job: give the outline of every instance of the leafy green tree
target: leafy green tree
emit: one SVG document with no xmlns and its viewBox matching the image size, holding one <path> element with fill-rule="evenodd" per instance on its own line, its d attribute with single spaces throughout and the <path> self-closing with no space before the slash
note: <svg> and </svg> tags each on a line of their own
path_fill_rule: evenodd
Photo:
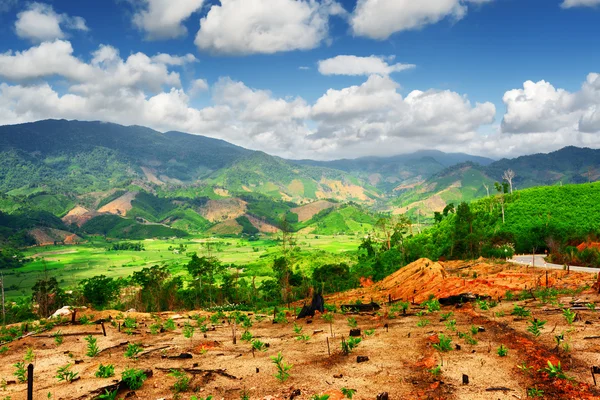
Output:
<svg viewBox="0 0 600 400">
<path fill-rule="evenodd" d="M 121 285 L 119 281 L 104 275 L 101 275 L 86 279 L 80 282 L 82 289 L 82 293 L 85 299 L 97 309 L 103 308 L 116 298 L 119 292 Z"/>
</svg>

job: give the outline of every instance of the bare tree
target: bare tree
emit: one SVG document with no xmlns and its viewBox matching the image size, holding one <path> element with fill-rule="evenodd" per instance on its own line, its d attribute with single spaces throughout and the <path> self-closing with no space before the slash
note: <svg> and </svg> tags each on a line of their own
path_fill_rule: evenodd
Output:
<svg viewBox="0 0 600 400">
<path fill-rule="evenodd" d="M 516 176 L 515 172 L 511 169 L 507 169 L 509 170 L 504 171 L 502 178 L 508 182 L 510 187 L 510 192 L 512 195 L 513 191 L 513 184 L 512 182 L 515 176 Z"/>
</svg>

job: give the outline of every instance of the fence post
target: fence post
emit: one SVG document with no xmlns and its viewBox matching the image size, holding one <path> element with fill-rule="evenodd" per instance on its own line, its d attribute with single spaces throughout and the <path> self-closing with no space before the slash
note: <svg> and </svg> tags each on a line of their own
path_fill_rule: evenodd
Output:
<svg viewBox="0 0 600 400">
<path fill-rule="evenodd" d="M 33 363 L 28 365 L 27 386 L 27 400 L 33 400 L 33 375 L 34 367 Z"/>
</svg>

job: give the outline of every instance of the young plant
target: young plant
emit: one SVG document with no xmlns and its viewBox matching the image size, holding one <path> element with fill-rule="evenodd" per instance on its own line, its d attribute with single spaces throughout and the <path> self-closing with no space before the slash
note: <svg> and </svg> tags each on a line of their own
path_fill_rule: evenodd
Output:
<svg viewBox="0 0 600 400">
<path fill-rule="evenodd" d="M 523 362 L 519 365 L 516 366 L 525 374 L 528 375 L 532 375 L 533 369 L 533 367 L 527 366 L 528 365 L 524 362 Z"/>
<path fill-rule="evenodd" d="M 429 369 L 429 372 L 435 377 L 439 376 L 441 373 L 441 367 L 442 366 L 438 365 L 437 366 L 431 369 Z"/>
<path fill-rule="evenodd" d="M 101 394 L 97 397 L 97 399 L 106 400 L 116 400 L 116 397 L 118 393 L 118 390 L 110 391 L 109 392 L 106 388 L 105 391 L 105 393 Z"/>
<path fill-rule="evenodd" d="M 77 378 L 78 375 L 79 374 L 70 370 L 70 369 L 72 365 L 70 363 L 66 365 L 58 368 L 56 378 L 57 378 L 59 382 L 64 381 L 70 383 Z"/>
<path fill-rule="evenodd" d="M 124 370 L 122 374 L 122 380 L 125 384 L 130 390 L 137 390 L 141 388 L 144 382 L 147 378 L 143 370 L 131 368 L 127 368 L 129 369 Z"/>
<path fill-rule="evenodd" d="M 545 325 L 547 321 L 542 321 L 535 319 L 534 319 L 529 323 L 531 324 L 527 327 L 527 331 L 534 335 L 535 337 L 539 337 L 541 334 L 541 328 Z"/>
<path fill-rule="evenodd" d="M 563 310 L 563 315 L 567 323 L 567 324 L 571 325 L 574 321 L 576 317 L 576 313 L 571 310 L 567 308 L 566 308 L 564 309 Z"/>
<path fill-rule="evenodd" d="M 25 367 L 25 362 L 21 361 L 14 364 L 13 365 L 15 369 L 15 371 L 13 374 L 17 379 L 19 383 L 23 383 L 27 381 L 27 370 Z"/>
<path fill-rule="evenodd" d="M 365 336 L 370 336 L 374 335 L 375 331 L 375 329 L 368 329 L 364 331 Z"/>
<path fill-rule="evenodd" d="M 303 328 L 295 323 L 294 324 L 293 328 L 294 332 L 298 335 L 302 333 Z"/>
<path fill-rule="evenodd" d="M 26 353 L 24 357 L 24 361 L 27 362 L 31 362 L 35 359 L 35 355 L 33 350 L 30 346 L 28 349 L 27 347 Z"/>
<path fill-rule="evenodd" d="M 311 397 L 311 400 L 328 400 L 330 396 L 330 395 L 327 394 L 319 395 L 316 394 Z"/>
<path fill-rule="evenodd" d="M 569 379 L 571 379 L 563 372 L 562 367 L 560 361 L 558 361 L 557 365 L 553 365 L 548 359 L 547 363 L 547 367 L 541 369 L 540 371 L 546 372 L 550 378 Z"/>
<path fill-rule="evenodd" d="M 440 333 L 439 338 L 439 343 L 435 344 L 433 344 L 434 349 L 438 350 L 440 352 L 447 352 L 452 350 L 451 338 Z"/>
<path fill-rule="evenodd" d="M 446 321 L 451 318 L 454 314 L 453 312 L 450 312 L 446 313 L 442 313 L 440 316 L 440 320 L 443 321 L 441 322 Z"/>
<path fill-rule="evenodd" d="M 452 319 L 453 320 L 450 320 L 445 323 L 446 329 L 452 331 L 456 331 L 456 320 Z"/>
<path fill-rule="evenodd" d="M 53 334 L 53 339 L 56 346 L 60 346 L 63 343 L 64 339 L 63 335 L 61 330 L 59 330 Z"/>
<path fill-rule="evenodd" d="M 342 349 L 342 353 L 345 355 L 349 355 L 359 344 L 362 340 L 361 338 L 357 337 L 350 337 L 347 341 L 343 339 L 342 340 L 341 345 Z"/>
<path fill-rule="evenodd" d="M 341 387 L 341 391 L 344 396 L 349 399 L 352 399 L 354 395 L 357 391 L 356 389 L 352 389 L 344 387 L 342 389 Z"/>
<path fill-rule="evenodd" d="M 538 398 L 543 398 L 544 396 L 544 391 L 540 389 L 536 388 L 528 388 L 527 391 L 527 397 L 535 398 L 540 397 Z"/>
<path fill-rule="evenodd" d="M 242 341 L 251 342 L 253 338 L 253 335 L 248 331 L 246 331 L 242 334 L 241 339 Z"/>
<path fill-rule="evenodd" d="M 310 340 L 310 336 L 309 335 L 301 334 L 303 335 L 298 335 L 295 340 L 302 341 L 306 342 Z"/>
<path fill-rule="evenodd" d="M 98 346 L 97 345 L 97 339 L 92 336 L 93 335 L 89 335 L 84 339 L 87 343 L 87 350 L 86 355 L 89 357 L 95 357 L 100 351 Z"/>
<path fill-rule="evenodd" d="M 172 331 L 176 329 L 176 325 L 173 319 L 171 318 L 169 318 L 164 324 L 163 326 L 165 330 Z"/>
<path fill-rule="evenodd" d="M 123 326 L 128 329 L 136 329 L 137 327 L 137 322 L 134 318 L 128 317 L 124 319 Z"/>
<path fill-rule="evenodd" d="M 115 374 L 114 369 L 114 365 L 110 364 L 106 365 L 100 364 L 97 371 L 95 373 L 95 377 L 100 378 L 109 378 L 114 376 Z"/>
<path fill-rule="evenodd" d="M 470 331 L 472 335 L 476 335 L 479 331 L 478 327 L 477 327 L 473 325 L 470 326 Z"/>
<path fill-rule="evenodd" d="M 290 376 L 289 372 L 293 366 L 293 365 L 285 363 L 282 355 L 280 351 L 276 356 L 271 357 L 272 362 L 276 365 L 277 373 L 274 375 L 280 383 L 284 383 Z"/>
<path fill-rule="evenodd" d="M 177 379 L 173 386 L 173 391 L 176 393 L 185 392 L 189 389 L 191 378 L 183 371 L 179 370 L 171 369 L 171 371 L 168 375 Z"/>
<path fill-rule="evenodd" d="M 183 336 L 188 339 L 192 339 L 194 334 L 195 328 L 188 322 L 186 322 L 182 330 Z"/>
<path fill-rule="evenodd" d="M 482 311 L 486 311 L 490 309 L 490 305 L 487 301 L 481 300 L 477 300 L 477 304 Z"/>
<path fill-rule="evenodd" d="M 435 298 L 430 298 L 430 299 L 422 304 L 427 310 L 428 314 L 429 313 L 435 312 L 441 310 L 441 305 L 437 299 Z"/>
<path fill-rule="evenodd" d="M 266 352 L 266 344 L 263 342 L 257 339 L 253 339 L 251 343 L 252 343 L 252 352 L 254 356 L 254 352 L 257 351 Z"/>
<path fill-rule="evenodd" d="M 515 305 L 511 314 L 519 317 L 529 317 L 531 313 L 530 312 L 530 311 L 523 307 L 518 305 Z"/>
<path fill-rule="evenodd" d="M 593 303 L 587 303 L 586 306 L 590 311 L 595 311 L 596 307 L 597 306 Z"/>
<path fill-rule="evenodd" d="M 508 352 L 508 348 L 501 344 L 497 351 L 498 356 L 503 357 L 507 356 Z"/>
<path fill-rule="evenodd" d="M 330 312 L 328 312 L 322 315 L 323 320 L 329 323 L 330 327 L 330 334 L 333 335 L 332 328 L 334 318 L 334 314 Z"/>
<path fill-rule="evenodd" d="M 157 335 L 159 332 L 160 334 L 161 326 L 159 323 L 154 323 L 149 326 L 150 332 L 153 335 Z"/>
<path fill-rule="evenodd" d="M 124 355 L 127 358 L 136 358 L 142 351 L 142 347 L 137 344 L 131 343 L 127 345 Z"/>
<path fill-rule="evenodd" d="M 351 328 L 356 328 L 358 325 L 356 318 L 352 317 L 348 317 L 350 318 L 347 318 L 348 326 Z"/>
<path fill-rule="evenodd" d="M 424 327 L 428 325 L 429 325 L 430 321 L 426 319 L 422 319 L 417 322 L 417 327 Z"/>
</svg>

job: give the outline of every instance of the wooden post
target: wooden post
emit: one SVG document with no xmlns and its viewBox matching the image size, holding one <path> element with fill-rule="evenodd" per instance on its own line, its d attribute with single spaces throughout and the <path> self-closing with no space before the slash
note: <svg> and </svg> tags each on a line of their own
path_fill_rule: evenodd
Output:
<svg viewBox="0 0 600 400">
<path fill-rule="evenodd" d="M 591 370 L 591 372 L 593 380 L 595 386 L 597 385 L 595 375 L 595 369 L 592 365 Z"/>
<path fill-rule="evenodd" d="M 106 334 L 105 325 L 104 327 L 104 323 L 102 320 L 101 325 L 103 333 L 103 334 L 106 338 L 107 335 Z"/>
<path fill-rule="evenodd" d="M 549 286 L 548 279 L 548 272 L 546 269 L 546 288 L 550 287 Z"/>
<path fill-rule="evenodd" d="M 71 316 L 71 323 L 75 325 L 76 315 L 77 310 L 75 309 L 74 308 Z"/>
<path fill-rule="evenodd" d="M 326 341 L 327 341 L 328 353 L 329 357 L 331 355 L 330 348 L 329 339 L 327 336 Z"/>
<path fill-rule="evenodd" d="M 28 366 L 27 381 L 27 400 L 33 400 L 33 379 L 34 375 L 33 372 L 34 368 L 33 364 L 29 364 Z"/>
</svg>

